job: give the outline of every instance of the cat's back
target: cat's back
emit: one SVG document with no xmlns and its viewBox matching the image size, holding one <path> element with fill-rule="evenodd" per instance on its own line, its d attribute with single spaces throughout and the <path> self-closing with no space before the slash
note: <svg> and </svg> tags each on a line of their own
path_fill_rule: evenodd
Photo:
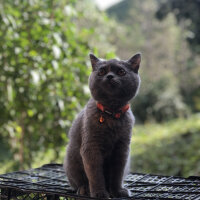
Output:
<svg viewBox="0 0 200 200">
<path fill-rule="evenodd" d="M 73 122 L 68 134 L 70 141 L 74 141 L 78 140 L 77 138 L 81 139 L 82 135 L 82 132 L 86 132 L 83 130 L 87 129 L 88 123 L 86 122 L 90 121 L 88 122 L 93 123 L 91 122 L 96 120 L 89 120 L 95 118 L 97 114 L 97 109 L 95 105 L 94 107 L 94 103 L 91 98 L 86 105 Z"/>
<path fill-rule="evenodd" d="M 85 107 L 78 115 L 74 121 L 73 122 L 68 134 L 69 138 L 69 144 L 74 145 L 76 145 L 80 146 L 81 142 L 81 133 L 83 125 L 83 119 Z"/>
</svg>

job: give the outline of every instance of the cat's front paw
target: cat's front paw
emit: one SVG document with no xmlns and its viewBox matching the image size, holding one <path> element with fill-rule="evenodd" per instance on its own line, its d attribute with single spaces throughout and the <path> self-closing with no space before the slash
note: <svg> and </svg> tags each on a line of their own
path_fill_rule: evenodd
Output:
<svg viewBox="0 0 200 200">
<path fill-rule="evenodd" d="M 128 189 L 124 188 L 120 188 L 120 189 L 112 191 L 111 192 L 111 196 L 114 197 L 130 197 L 130 191 Z"/>
<path fill-rule="evenodd" d="M 83 185 L 79 187 L 77 191 L 77 194 L 80 195 L 89 196 L 89 187 L 87 185 Z"/>
<path fill-rule="evenodd" d="M 109 198 L 109 195 L 107 191 L 98 191 L 100 192 L 95 192 L 91 193 L 91 197 L 98 198 L 98 199 L 102 199 Z"/>
</svg>

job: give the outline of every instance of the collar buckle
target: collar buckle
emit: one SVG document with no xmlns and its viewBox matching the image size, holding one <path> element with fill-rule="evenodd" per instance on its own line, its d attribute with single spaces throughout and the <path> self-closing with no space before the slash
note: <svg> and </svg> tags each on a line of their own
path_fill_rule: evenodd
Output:
<svg viewBox="0 0 200 200">
<path fill-rule="evenodd" d="M 107 110 L 104 111 L 104 112 L 109 115 L 113 115 L 113 113 Z"/>
</svg>

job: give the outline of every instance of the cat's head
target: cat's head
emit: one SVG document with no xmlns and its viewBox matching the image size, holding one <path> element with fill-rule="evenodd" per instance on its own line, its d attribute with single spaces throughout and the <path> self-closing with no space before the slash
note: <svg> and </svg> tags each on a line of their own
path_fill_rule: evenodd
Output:
<svg viewBox="0 0 200 200">
<path fill-rule="evenodd" d="M 125 61 L 123 60 L 112 59 L 110 60 L 103 60 L 98 58 L 94 55 L 90 53 L 90 58 L 92 66 L 92 72 L 89 79 L 89 87 L 92 95 L 95 100 L 101 102 L 102 104 L 109 105 L 111 104 L 122 105 L 132 99 L 136 95 L 139 88 L 140 82 L 140 78 L 138 72 L 141 60 L 141 54 L 138 53 L 130 58 L 130 59 Z"/>
</svg>

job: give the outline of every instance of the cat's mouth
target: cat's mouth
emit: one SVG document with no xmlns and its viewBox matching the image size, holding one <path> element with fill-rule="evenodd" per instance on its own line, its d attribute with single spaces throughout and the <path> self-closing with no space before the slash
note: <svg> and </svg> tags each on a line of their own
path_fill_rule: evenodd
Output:
<svg viewBox="0 0 200 200">
<path fill-rule="evenodd" d="M 120 82 L 116 80 L 112 79 L 108 81 L 107 80 L 107 84 L 112 87 L 114 88 L 119 86 L 120 84 Z"/>
</svg>

